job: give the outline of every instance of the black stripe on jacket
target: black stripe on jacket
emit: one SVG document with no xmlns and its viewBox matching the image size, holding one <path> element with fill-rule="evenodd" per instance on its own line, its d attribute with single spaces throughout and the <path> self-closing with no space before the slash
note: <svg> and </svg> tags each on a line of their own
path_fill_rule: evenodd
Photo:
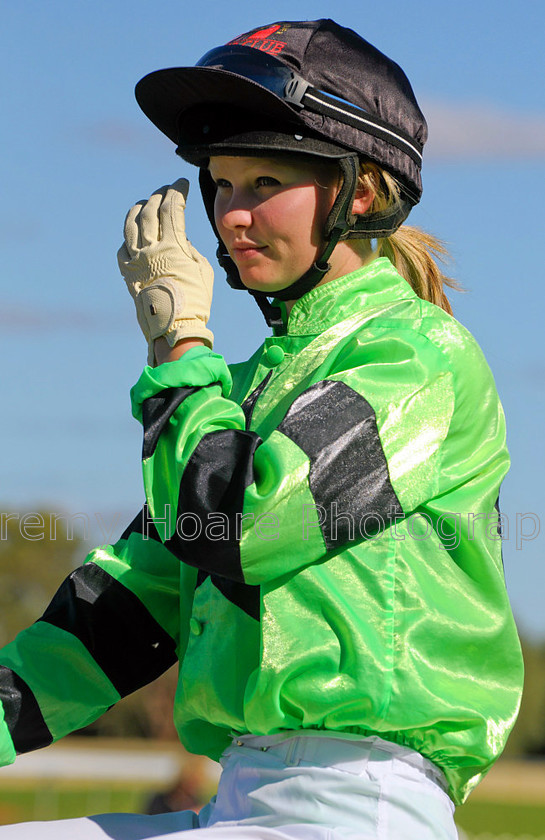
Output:
<svg viewBox="0 0 545 840">
<path fill-rule="evenodd" d="M 88 563 L 75 571 L 64 581 L 40 620 L 58 627 L 76 636 L 122 697 L 154 680 L 177 661 L 175 642 L 151 615 L 136 595 L 96 564 Z"/>
<path fill-rule="evenodd" d="M 294 400 L 277 430 L 293 441 L 308 457 L 310 462 L 309 485 L 315 504 L 320 507 L 322 535 L 328 551 L 335 551 L 347 544 L 372 535 L 404 515 L 390 480 L 387 463 L 378 432 L 374 410 L 364 397 L 341 381 L 324 379 L 307 389 Z M 189 460 L 181 480 L 174 533 L 165 545 L 183 561 L 204 571 L 237 581 L 244 582 L 237 537 L 237 518 L 242 514 L 245 489 L 254 482 L 253 459 L 261 440 L 254 432 L 230 429 L 207 434 L 200 441 Z M 210 514 L 227 517 L 229 537 L 215 540 L 206 532 Z M 172 394 L 171 401 L 172 412 L 180 404 L 179 395 Z M 194 517 L 195 527 L 184 530 L 184 519 Z M 248 412 L 250 417 L 260 390 L 255 399 L 250 401 Z"/>
<path fill-rule="evenodd" d="M 47 746 L 52 743 L 53 738 L 45 722 L 38 704 L 32 691 L 25 681 L 10 669 L 4 666 L 0 666 L 0 699 L 2 703 L 4 712 L 4 718 L 11 735 L 15 750 L 19 754 Z"/>
<path fill-rule="evenodd" d="M 173 387 L 162 390 L 156 395 L 145 400 L 142 405 L 142 419 L 144 431 L 142 458 L 144 460 L 152 456 L 157 445 L 160 435 L 165 428 L 172 414 L 186 398 L 200 389 L 199 387 L 189 387 Z"/>
<path fill-rule="evenodd" d="M 378 432 L 374 410 L 364 397 L 344 383 L 336 380 L 323 380 L 310 387 L 294 400 L 278 429 L 300 447 L 310 459 L 309 486 L 316 504 L 324 513 L 321 529 L 327 550 L 335 550 L 352 541 L 361 541 L 362 537 L 377 532 L 404 514 L 390 481 L 387 463 Z"/>
<path fill-rule="evenodd" d="M 176 527 L 172 536 L 165 544 L 171 551 L 188 564 L 213 574 L 217 574 L 235 581 L 244 582 L 240 556 L 240 545 L 238 537 L 245 490 L 254 481 L 253 468 L 254 453 L 261 443 L 261 438 L 252 432 L 231 429 L 207 434 L 199 442 L 187 464 L 181 480 L 176 515 Z M 214 517 L 218 520 L 215 529 L 219 539 L 211 538 Z"/>
</svg>

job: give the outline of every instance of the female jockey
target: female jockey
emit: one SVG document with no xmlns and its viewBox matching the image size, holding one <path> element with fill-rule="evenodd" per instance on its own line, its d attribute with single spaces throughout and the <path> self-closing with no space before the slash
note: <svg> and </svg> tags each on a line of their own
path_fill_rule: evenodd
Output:
<svg viewBox="0 0 545 840">
<path fill-rule="evenodd" d="M 148 364 L 132 392 L 133 413 L 144 424 L 143 465 L 146 505 L 115 545 L 98 548 L 62 586 L 41 620 L 2 651 L 0 679 L 5 716 L 2 745 L 4 764 L 91 721 L 124 695 L 149 682 L 178 659 L 180 667 L 174 714 L 180 739 L 188 750 L 222 761 L 218 796 L 201 811 L 153 816 L 115 814 L 58 823 L 24 824 L 0 829 L 0 838 L 174 838 L 193 831 L 195 839 L 437 840 L 457 837 L 452 814 L 500 754 L 517 714 L 521 688 L 521 656 L 503 577 L 497 494 L 508 466 L 503 415 L 491 373 L 474 339 L 453 319 L 436 258 L 442 247 L 430 236 L 404 223 L 421 194 L 420 172 L 427 127 L 407 78 L 397 65 L 353 32 L 329 20 L 274 23 L 208 52 L 196 66 L 158 70 L 138 82 L 136 97 L 147 116 L 176 144 L 179 156 L 198 167 L 202 198 L 219 242 L 218 258 L 231 286 L 252 294 L 273 331 L 247 362 L 227 367 L 207 326 L 212 300 L 212 269 L 185 236 L 186 180 L 161 189 L 129 211 L 118 259 L 149 346 Z"/>
</svg>

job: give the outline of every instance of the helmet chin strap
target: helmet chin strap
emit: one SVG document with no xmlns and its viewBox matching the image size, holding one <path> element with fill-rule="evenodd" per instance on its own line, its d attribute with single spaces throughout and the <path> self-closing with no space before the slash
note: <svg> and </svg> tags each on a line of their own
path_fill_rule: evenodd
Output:
<svg viewBox="0 0 545 840">
<path fill-rule="evenodd" d="M 274 293 L 274 298 L 283 301 L 299 299 L 316 286 L 326 275 L 331 267 L 328 261 L 341 236 L 342 230 L 334 228 L 333 234 L 319 259 L 296 281 L 289 286 Z M 270 303 L 265 293 L 250 290 L 250 294 L 254 297 L 263 314 L 268 325 L 273 328 L 278 328 L 282 326 L 281 309 Z"/>
<path fill-rule="evenodd" d="M 324 278 L 331 267 L 328 261 L 343 232 L 342 228 L 336 227 L 332 230 L 328 243 L 320 256 L 306 272 L 297 280 L 287 287 L 269 294 L 258 290 L 246 289 L 255 300 L 263 314 L 269 327 L 280 328 L 282 324 L 281 309 L 270 302 L 270 296 L 282 301 L 299 299 L 316 286 Z M 234 264 L 230 257 L 219 248 L 217 256 L 221 266 L 226 270 L 229 278 L 229 269 L 233 270 Z M 241 282 L 237 273 L 237 283 L 236 288 L 246 288 Z"/>
<path fill-rule="evenodd" d="M 341 185 L 326 221 L 324 235 L 325 233 L 326 245 L 323 251 L 310 268 L 297 280 L 288 287 L 273 294 L 279 300 L 289 300 L 298 299 L 317 285 L 325 276 L 330 269 L 329 260 L 333 251 L 341 238 L 346 237 L 356 221 L 356 217 L 351 213 L 357 187 L 357 179 L 359 166 L 358 155 L 350 154 L 337 161 L 342 173 Z"/>
<path fill-rule="evenodd" d="M 274 293 L 274 297 L 282 301 L 299 299 L 301 297 L 317 285 L 325 276 L 332 266 L 328 261 L 341 236 L 343 231 L 339 228 L 334 228 L 330 238 L 324 250 L 320 256 L 306 272 L 296 281 L 289 286 Z"/>
</svg>

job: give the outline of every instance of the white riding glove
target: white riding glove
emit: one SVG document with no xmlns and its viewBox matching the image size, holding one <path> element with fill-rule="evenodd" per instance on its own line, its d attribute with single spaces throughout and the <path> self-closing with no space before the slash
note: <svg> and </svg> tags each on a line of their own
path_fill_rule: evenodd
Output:
<svg viewBox="0 0 545 840">
<path fill-rule="evenodd" d="M 154 365 L 154 340 L 163 335 L 172 348 L 181 338 L 200 338 L 212 349 L 214 335 L 206 326 L 209 318 L 213 285 L 213 270 L 209 263 L 191 244 L 186 237 L 184 211 L 189 184 L 184 178 L 158 190 L 146 201 L 140 201 L 127 213 L 124 229 L 125 240 L 117 255 L 119 267 L 136 306 L 138 322 L 148 342 L 148 364 Z"/>
</svg>

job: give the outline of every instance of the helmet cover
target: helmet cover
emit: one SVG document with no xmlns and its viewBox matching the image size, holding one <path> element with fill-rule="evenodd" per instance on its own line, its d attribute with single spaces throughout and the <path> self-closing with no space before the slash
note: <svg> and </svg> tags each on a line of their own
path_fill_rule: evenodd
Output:
<svg viewBox="0 0 545 840">
<path fill-rule="evenodd" d="M 177 153 L 190 162 L 200 164 L 210 155 L 248 148 L 236 127 L 224 119 L 230 108 L 245 108 L 256 120 L 265 119 L 271 127 L 290 126 L 284 149 L 305 152 L 304 144 L 312 139 L 353 152 L 382 166 L 396 178 L 411 204 L 417 204 L 422 191 L 420 173 L 423 146 L 427 138 L 427 126 L 406 75 L 398 65 L 353 31 L 326 18 L 318 21 L 280 22 L 253 30 L 206 54 L 195 67 L 180 67 L 156 71 L 144 77 L 136 87 L 137 101 L 150 120 L 178 146 Z M 223 135 L 211 131 L 210 121 L 217 106 L 222 106 Z M 240 138 L 229 146 L 229 136 Z M 316 149 L 315 154 L 335 157 Z"/>
<path fill-rule="evenodd" d="M 302 154 L 339 161 L 343 176 L 342 201 L 336 201 L 323 232 L 328 245 L 313 267 L 286 289 L 274 294 L 280 299 L 298 298 L 321 280 L 329 267 L 326 260 L 340 238 L 389 236 L 397 229 L 420 198 L 422 150 L 427 137 L 427 126 L 408 80 L 401 68 L 360 36 L 328 19 L 313 21 L 285 21 L 258 28 L 208 52 L 194 67 L 178 67 L 156 71 L 145 76 L 136 86 L 136 100 L 149 119 L 176 144 L 179 156 L 201 168 L 200 184 L 207 213 L 216 233 L 213 209 L 215 189 L 206 166 L 211 155 Z M 371 160 L 392 174 L 400 187 L 400 204 L 392 210 L 355 216 L 350 212 L 357 185 L 359 159 Z M 225 269 L 229 283 L 236 288 L 245 288 L 219 237 L 218 259 Z M 264 293 L 251 291 L 263 310 Z"/>
</svg>

